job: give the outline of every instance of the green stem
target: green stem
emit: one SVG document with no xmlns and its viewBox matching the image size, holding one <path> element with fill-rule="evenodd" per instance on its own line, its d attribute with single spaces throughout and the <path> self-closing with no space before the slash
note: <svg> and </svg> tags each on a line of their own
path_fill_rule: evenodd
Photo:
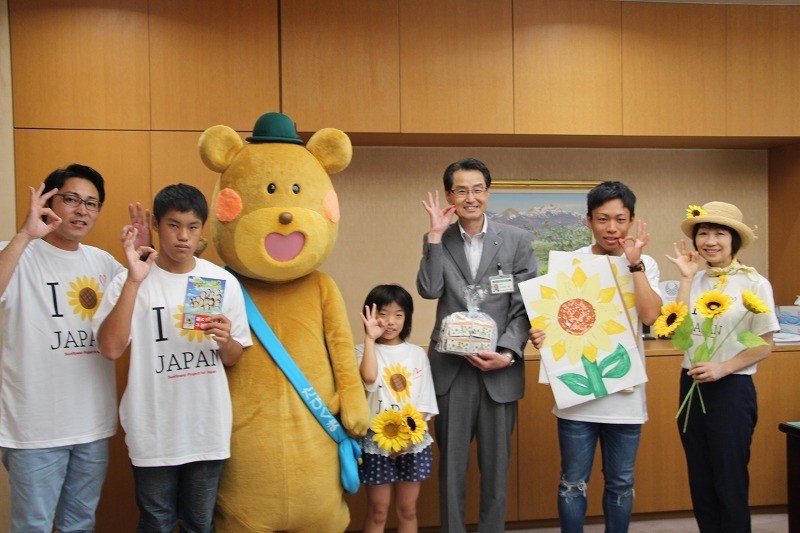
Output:
<svg viewBox="0 0 800 533">
<path fill-rule="evenodd" d="M 582 361 L 587 377 L 589 381 L 589 385 L 596 398 L 602 397 L 608 394 L 604 384 L 602 376 L 596 362 L 591 362 L 584 356 L 581 357 Z"/>
<path fill-rule="evenodd" d="M 697 385 L 697 381 L 693 381 L 692 385 L 683 400 L 680 406 L 678 411 L 675 416 L 676 420 L 678 418 L 689 400 L 690 400 L 694 390 Z"/>
<path fill-rule="evenodd" d="M 729 330 L 723 338 L 719 345 L 724 345 L 724 343 L 727 339 L 736 329 L 741 323 L 747 315 L 746 312 L 733 327 L 729 329 Z M 716 335 L 710 349 L 708 353 L 708 360 L 712 360 L 718 345 L 718 338 Z M 695 364 L 698 362 L 693 358 L 692 363 Z"/>
<path fill-rule="evenodd" d="M 686 395 L 689 399 L 685 416 L 684 421 L 683 429 L 683 433 L 686 433 L 688 426 L 688 419 L 690 414 L 692 399 L 692 391 L 691 391 Z"/>
</svg>

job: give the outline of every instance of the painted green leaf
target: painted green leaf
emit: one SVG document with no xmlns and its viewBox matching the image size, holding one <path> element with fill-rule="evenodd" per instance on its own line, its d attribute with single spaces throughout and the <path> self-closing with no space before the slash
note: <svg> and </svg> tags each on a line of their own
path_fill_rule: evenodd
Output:
<svg viewBox="0 0 800 533">
<path fill-rule="evenodd" d="M 737 339 L 738 342 L 749 348 L 765 345 L 767 344 L 762 337 L 756 335 L 748 331 L 740 333 Z"/>
<path fill-rule="evenodd" d="M 558 376 L 558 377 L 573 393 L 583 396 L 591 395 L 593 392 L 589 385 L 589 381 L 587 377 L 574 373 L 569 373 Z"/>
<path fill-rule="evenodd" d="M 603 374 L 603 379 L 616 379 L 624 377 L 628 373 L 631 368 L 631 362 L 630 357 L 626 349 L 620 344 L 619 344 L 615 351 L 601 361 L 599 365 L 601 372 L 603 372 L 607 369 L 609 370 Z"/>
</svg>

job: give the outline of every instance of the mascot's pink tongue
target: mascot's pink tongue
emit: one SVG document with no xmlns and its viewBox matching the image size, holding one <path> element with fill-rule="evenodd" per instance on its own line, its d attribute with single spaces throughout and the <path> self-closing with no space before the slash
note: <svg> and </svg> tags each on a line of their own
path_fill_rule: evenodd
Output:
<svg viewBox="0 0 800 533">
<path fill-rule="evenodd" d="M 289 261 L 295 258 L 300 252 L 304 246 L 305 238 L 300 232 L 293 232 L 288 235 L 284 235 L 276 233 L 271 233 L 266 236 L 265 241 L 265 249 L 270 257 L 278 261 Z"/>
</svg>

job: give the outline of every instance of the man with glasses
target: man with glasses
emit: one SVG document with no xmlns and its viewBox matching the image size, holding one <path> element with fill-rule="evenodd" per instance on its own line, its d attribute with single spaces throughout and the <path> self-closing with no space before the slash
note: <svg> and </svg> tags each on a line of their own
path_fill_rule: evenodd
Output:
<svg viewBox="0 0 800 533">
<path fill-rule="evenodd" d="M 436 319 L 428 352 L 440 414 L 435 419 L 436 438 L 440 452 L 439 474 L 441 530 L 451 532 L 465 532 L 465 503 L 466 477 L 472 437 L 477 439 L 479 465 L 481 473 L 479 531 L 503 532 L 505 523 L 511 438 L 517 415 L 517 403 L 524 393 L 523 349 L 527 341 L 529 325 L 517 284 L 538 275 L 530 234 L 523 230 L 488 220 L 485 213 L 490 194 L 491 176 L 487 166 L 475 159 L 466 159 L 450 164 L 443 176 L 445 195 L 448 205 L 443 210 L 439 205 L 439 192 L 430 193 L 423 205 L 430 218 L 430 229 L 423 242 L 423 255 L 417 276 L 417 289 L 424 299 L 438 299 Z M 488 291 L 480 309 L 491 316 L 498 325 L 497 350 L 462 356 L 438 352 L 435 348 L 442 320 L 450 313 L 467 310 L 464 289 L 468 285 L 481 285 Z M 454 213 L 458 222 L 450 224 Z"/>
<path fill-rule="evenodd" d="M 100 356 L 90 323 L 109 282 L 124 269 L 111 255 L 102 250 L 81 243 L 95 225 L 105 195 L 102 175 L 89 167 L 75 164 L 53 171 L 36 191 L 31 187 L 28 217 L 11 241 L 0 243 L 0 301 L 4 314 L 0 360 L 0 449 L 11 487 L 11 531 L 40 532 L 93 530 L 96 510 L 108 463 L 108 438 L 116 433 L 117 420 L 114 363 Z M 149 211 L 143 217 L 141 207 L 130 207 L 132 222 L 144 233 L 142 240 L 149 245 Z"/>
</svg>

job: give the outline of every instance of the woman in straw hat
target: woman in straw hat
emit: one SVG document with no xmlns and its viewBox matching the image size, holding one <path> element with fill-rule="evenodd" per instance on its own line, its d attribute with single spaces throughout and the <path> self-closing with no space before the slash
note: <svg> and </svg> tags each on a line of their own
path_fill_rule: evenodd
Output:
<svg viewBox="0 0 800 533">
<path fill-rule="evenodd" d="M 750 446 L 757 418 L 757 402 L 752 376 L 756 371 L 757 363 L 770 355 L 772 346 L 772 333 L 780 329 L 775 315 L 772 289 L 768 281 L 751 267 L 745 266 L 736 259 L 736 254 L 755 239 L 753 230 L 744 223 L 741 211 L 734 205 L 722 202 L 709 202 L 701 207 L 690 206 L 680 228 L 693 241 L 694 251 L 688 250 L 684 241 L 674 245 L 675 257 L 666 256 L 680 271 L 680 285 L 677 301 L 686 304 L 692 316 L 715 314 L 710 336 L 716 348 L 710 361 L 691 364 L 697 349 L 705 343 L 699 327 L 695 326 L 691 346 L 685 353 L 680 381 L 680 400 L 684 399 L 693 383 L 697 382 L 703 405 L 696 397 L 682 413 L 679 422 L 680 434 L 687 461 L 690 489 L 695 516 L 701 533 L 751 531 L 748 503 Z M 760 336 L 767 344 L 748 348 L 737 340 L 744 330 Z M 723 294 L 712 298 L 699 298 L 710 290 Z M 700 270 L 701 258 L 708 267 Z"/>
</svg>

